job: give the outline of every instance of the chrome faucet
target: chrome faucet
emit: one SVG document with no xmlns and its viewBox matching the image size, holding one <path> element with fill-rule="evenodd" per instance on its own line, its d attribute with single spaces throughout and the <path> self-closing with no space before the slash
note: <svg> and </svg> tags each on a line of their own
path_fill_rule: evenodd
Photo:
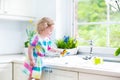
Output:
<svg viewBox="0 0 120 80">
<path fill-rule="evenodd" d="M 93 40 L 88 41 L 90 42 L 90 55 L 94 54 L 93 53 Z"/>
<path fill-rule="evenodd" d="M 83 57 L 83 59 L 88 60 L 90 60 L 92 58 L 93 52 L 93 40 L 91 40 L 89 41 L 90 47 L 90 51 L 88 56 Z"/>
</svg>

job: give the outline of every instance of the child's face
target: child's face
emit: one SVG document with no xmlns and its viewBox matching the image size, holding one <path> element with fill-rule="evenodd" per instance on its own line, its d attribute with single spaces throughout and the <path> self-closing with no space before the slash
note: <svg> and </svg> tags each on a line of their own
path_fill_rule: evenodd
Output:
<svg viewBox="0 0 120 80">
<path fill-rule="evenodd" d="M 44 31 L 46 36 L 49 37 L 51 35 L 54 28 L 54 25 L 51 26 L 46 28 L 45 31 Z"/>
</svg>

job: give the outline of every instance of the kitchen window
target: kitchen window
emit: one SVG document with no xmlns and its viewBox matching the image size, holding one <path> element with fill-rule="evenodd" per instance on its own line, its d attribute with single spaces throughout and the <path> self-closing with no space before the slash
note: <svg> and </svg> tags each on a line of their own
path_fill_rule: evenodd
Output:
<svg viewBox="0 0 120 80">
<path fill-rule="evenodd" d="M 78 37 L 79 35 L 79 39 L 81 43 L 79 44 L 82 46 L 87 46 L 89 45 L 87 41 L 92 40 L 93 40 L 94 45 L 100 47 L 107 47 L 116 48 L 120 46 L 120 0 L 74 0 L 74 14 L 75 24 L 77 27 L 76 26 L 76 31 L 75 31 L 77 35 Z"/>
</svg>

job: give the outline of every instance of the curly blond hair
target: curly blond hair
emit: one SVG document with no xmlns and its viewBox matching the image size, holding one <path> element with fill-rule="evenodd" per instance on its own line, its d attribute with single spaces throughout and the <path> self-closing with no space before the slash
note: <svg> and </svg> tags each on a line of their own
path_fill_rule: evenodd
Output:
<svg viewBox="0 0 120 80">
<path fill-rule="evenodd" d="M 37 25 L 37 30 L 38 34 L 41 34 L 39 33 L 49 27 L 52 27 L 50 26 L 54 25 L 54 21 L 50 18 L 46 17 L 42 17 L 44 18 L 40 19 Z"/>
</svg>

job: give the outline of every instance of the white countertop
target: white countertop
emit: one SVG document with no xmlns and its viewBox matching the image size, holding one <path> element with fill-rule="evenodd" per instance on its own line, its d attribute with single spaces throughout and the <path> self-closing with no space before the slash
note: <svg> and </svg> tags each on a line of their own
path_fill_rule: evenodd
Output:
<svg viewBox="0 0 120 80">
<path fill-rule="evenodd" d="M 0 55 L 0 63 L 15 62 L 15 61 L 19 62 L 23 62 L 25 60 L 25 56 L 20 54 L 16 55 L 18 54 L 14 55 Z"/>
<path fill-rule="evenodd" d="M 47 66 L 49 63 L 49 67 L 50 66 L 53 68 L 66 69 L 64 70 L 76 71 L 88 73 L 97 74 L 112 76 L 120 77 L 120 68 L 119 70 L 120 66 L 120 63 L 110 62 L 104 62 L 100 64 L 96 65 L 92 62 L 94 61 L 88 60 L 84 60 L 81 58 L 77 56 L 66 56 L 68 57 L 60 58 L 50 58 L 48 61 L 46 58 L 45 62 Z"/>
<path fill-rule="evenodd" d="M 97 74 L 111 76 L 120 77 L 120 68 L 119 70 L 120 66 L 120 63 L 110 62 L 104 62 L 101 64 L 96 65 L 94 64 L 93 63 L 91 60 L 84 60 L 80 57 L 76 56 L 67 56 L 65 57 L 60 57 L 62 58 L 55 57 L 57 58 L 53 58 L 47 57 L 49 58 L 43 58 L 44 65 L 45 65 L 52 68 L 62 69 L 67 70 L 81 72 L 95 74 Z M 25 61 L 25 56 L 23 55 L 9 55 L 7 56 L 0 56 L 0 63 L 10 62 L 23 63 L 24 59 Z"/>
</svg>

